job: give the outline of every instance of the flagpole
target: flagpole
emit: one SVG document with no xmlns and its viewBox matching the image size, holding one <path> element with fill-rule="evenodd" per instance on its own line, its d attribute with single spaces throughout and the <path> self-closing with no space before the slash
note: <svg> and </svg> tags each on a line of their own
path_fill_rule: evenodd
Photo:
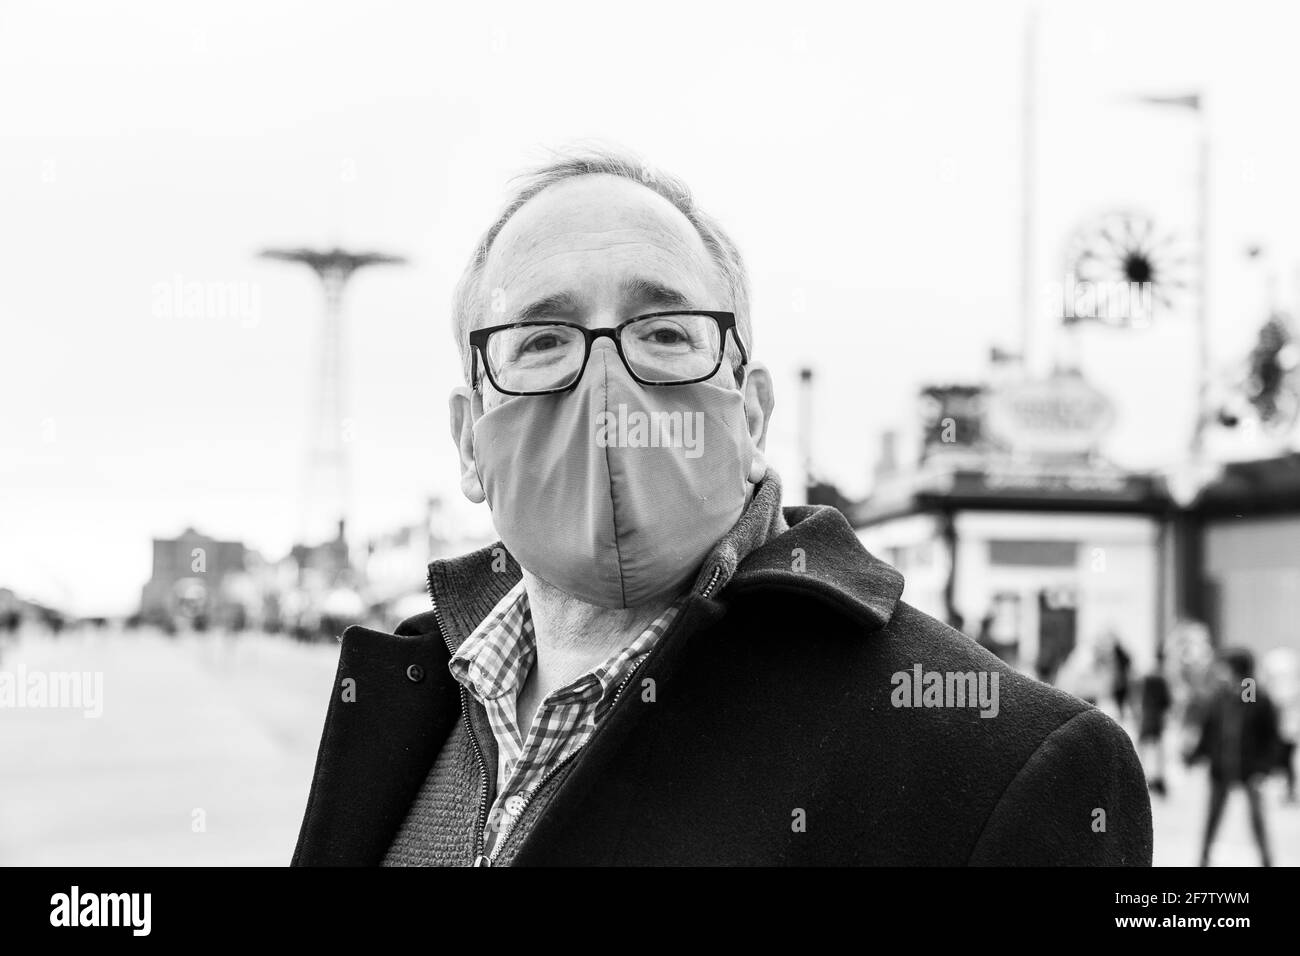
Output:
<svg viewBox="0 0 1300 956">
<path fill-rule="evenodd" d="M 1031 352 L 1035 311 L 1034 284 L 1035 280 L 1034 231 L 1035 220 L 1036 170 L 1036 95 L 1035 89 L 1039 9 L 1037 2 L 1030 2 L 1027 13 L 1023 43 L 1022 76 L 1021 157 L 1021 311 L 1020 350 L 1022 367 L 1028 374 L 1031 368 Z"/>
<path fill-rule="evenodd" d="M 1204 455 L 1204 439 L 1208 415 L 1209 368 L 1209 296 L 1210 178 L 1210 139 L 1204 111 L 1198 99 L 1197 107 L 1198 127 L 1198 299 L 1197 322 L 1197 402 L 1195 426 L 1191 446 L 1192 460 L 1199 463 Z"/>
</svg>

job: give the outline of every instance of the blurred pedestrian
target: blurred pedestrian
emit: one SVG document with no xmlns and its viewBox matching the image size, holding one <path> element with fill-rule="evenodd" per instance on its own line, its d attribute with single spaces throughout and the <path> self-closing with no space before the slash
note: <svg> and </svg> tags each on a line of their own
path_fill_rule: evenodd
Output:
<svg viewBox="0 0 1300 956">
<path fill-rule="evenodd" d="M 1113 691 L 1113 657 L 1101 640 L 1076 644 L 1058 671 L 1056 686 L 1094 706 Z"/>
<path fill-rule="evenodd" d="M 1240 785 L 1245 790 L 1249 806 L 1252 828 L 1263 866 L 1271 866 L 1260 786 L 1262 780 L 1276 764 L 1279 742 L 1276 711 L 1270 699 L 1254 683 L 1254 658 L 1249 650 L 1231 649 L 1222 653 L 1218 685 L 1201 713 L 1199 739 L 1195 749 L 1184 758 L 1188 764 L 1205 759 L 1209 765 L 1210 792 L 1200 865 L 1208 866 L 1210 852 L 1229 791 L 1233 786 Z"/>
<path fill-rule="evenodd" d="M 1167 796 L 1163 739 L 1166 717 L 1172 702 L 1169 683 L 1160 669 L 1155 669 L 1140 680 L 1139 713 L 1139 752 L 1147 772 L 1149 789 L 1161 797 Z"/>
<path fill-rule="evenodd" d="M 1116 709 L 1116 717 L 1122 724 L 1125 718 L 1130 685 L 1132 660 L 1119 637 L 1112 632 L 1110 639 L 1112 660 L 1111 675 L 1111 695 L 1114 700 Z"/>
<path fill-rule="evenodd" d="M 984 648 L 1005 662 L 1015 664 L 1012 660 L 1014 643 L 999 641 L 994 632 L 996 620 L 995 615 L 990 612 L 981 619 L 980 626 L 976 640 Z"/>
<path fill-rule="evenodd" d="M 1286 802 L 1293 803 L 1297 801 L 1296 784 L 1295 755 L 1300 734 L 1300 655 L 1294 648 L 1275 648 L 1266 654 L 1262 663 L 1262 681 L 1278 712 L 1279 734 L 1281 740 L 1278 763 L 1286 781 Z"/>
</svg>

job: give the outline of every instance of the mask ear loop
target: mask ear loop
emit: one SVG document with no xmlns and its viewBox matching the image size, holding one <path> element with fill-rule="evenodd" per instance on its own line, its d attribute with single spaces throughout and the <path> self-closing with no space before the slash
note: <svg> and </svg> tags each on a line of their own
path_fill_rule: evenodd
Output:
<svg viewBox="0 0 1300 956">
<path fill-rule="evenodd" d="M 733 376 L 736 381 L 737 388 L 743 393 L 747 379 L 748 365 L 748 352 L 740 338 L 738 330 L 733 326 L 730 331 L 737 345 L 737 349 L 740 354 L 740 361 L 733 365 Z M 748 441 L 748 460 L 746 464 L 745 482 L 748 485 L 746 507 L 758 485 L 762 483 L 763 477 L 755 481 L 750 479 L 749 474 L 757 449 L 749 435 L 746 427 L 746 434 Z M 725 355 L 725 341 L 724 343 L 724 357 Z"/>
<path fill-rule="evenodd" d="M 479 364 L 480 354 L 477 348 L 471 347 L 471 391 L 479 395 L 482 400 L 482 393 L 481 384 L 486 373 L 486 357 L 483 357 L 484 367 L 484 372 L 479 372 Z"/>
<path fill-rule="evenodd" d="M 474 396 L 478 401 L 481 419 L 483 412 L 483 396 L 481 384 L 486 374 L 486 360 L 484 360 L 485 369 L 482 373 L 478 371 L 479 352 L 475 348 L 472 352 L 472 360 L 471 373 L 475 381 L 471 381 L 471 415 L 473 411 Z M 474 452 L 473 459 L 475 474 L 483 491 L 485 501 L 490 509 L 492 504 L 488 496 L 487 485 L 483 480 L 480 470 L 474 433 L 477 419 L 471 426 L 471 440 Z"/>
<path fill-rule="evenodd" d="M 743 389 L 747 378 L 748 358 L 747 351 L 740 339 L 738 330 L 733 327 L 729 330 L 736 342 L 740 360 L 732 365 L 733 375 L 737 388 Z M 725 336 L 724 334 L 723 352 L 725 357 Z"/>
<path fill-rule="evenodd" d="M 488 494 L 488 486 L 484 481 L 480 470 L 478 458 L 473 426 L 471 426 L 471 440 L 474 447 L 474 470 L 480 487 L 483 491 L 485 501 L 491 510 L 492 503 Z"/>
</svg>

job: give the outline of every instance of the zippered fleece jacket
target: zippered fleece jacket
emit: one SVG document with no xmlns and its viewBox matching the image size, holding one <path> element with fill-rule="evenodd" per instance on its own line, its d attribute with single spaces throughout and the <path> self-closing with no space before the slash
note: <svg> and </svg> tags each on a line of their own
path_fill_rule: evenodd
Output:
<svg viewBox="0 0 1300 956">
<path fill-rule="evenodd" d="M 822 506 L 780 507 L 780 480 L 770 471 L 739 521 L 706 558 L 680 612 L 585 746 L 540 788 L 490 861 L 481 854 L 480 832 L 494 789 L 495 746 L 486 715 L 447 670 L 450 655 L 521 576 L 501 543 L 428 567 L 432 609 L 405 621 L 391 634 L 353 625 L 345 634 L 293 865 L 1113 865 L 1150 866 L 1153 824 L 1144 774 L 1127 733 L 1098 709 L 1014 670 L 963 634 L 902 602 L 903 576 L 867 552 L 840 511 Z"/>
</svg>

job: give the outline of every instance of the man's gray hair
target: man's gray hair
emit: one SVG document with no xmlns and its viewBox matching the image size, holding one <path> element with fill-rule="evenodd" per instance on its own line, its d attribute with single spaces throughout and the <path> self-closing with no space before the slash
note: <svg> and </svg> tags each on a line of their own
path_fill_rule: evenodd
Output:
<svg viewBox="0 0 1300 956">
<path fill-rule="evenodd" d="M 739 249 L 718 223 L 696 205 L 686 184 L 675 176 L 651 166 L 632 154 L 607 147 L 580 147 L 561 151 L 549 162 L 511 180 L 515 187 L 501 213 L 480 240 L 455 290 L 453 304 L 453 326 L 467 382 L 471 371 L 469 333 L 490 301 L 481 283 L 487 259 L 496 237 L 515 213 L 528 201 L 550 186 L 582 175 L 605 174 L 618 176 L 640 183 L 671 202 L 690 222 L 702 239 L 732 300 L 731 309 L 736 315 L 737 331 L 749 355 L 753 355 L 752 334 L 749 311 L 749 281 Z"/>
</svg>

